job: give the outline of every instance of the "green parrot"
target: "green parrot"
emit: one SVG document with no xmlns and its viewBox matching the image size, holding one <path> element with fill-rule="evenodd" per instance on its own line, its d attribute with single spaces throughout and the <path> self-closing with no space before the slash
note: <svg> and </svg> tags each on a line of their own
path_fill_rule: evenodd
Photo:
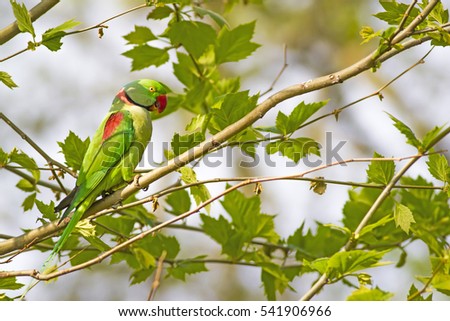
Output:
<svg viewBox="0 0 450 321">
<path fill-rule="evenodd" d="M 75 187 L 72 192 L 55 207 L 55 213 L 66 208 L 58 224 L 74 211 L 69 222 L 44 265 L 45 268 L 53 261 L 64 245 L 73 230 L 86 211 L 101 194 L 113 191 L 138 178 L 133 171 L 140 161 L 144 151 L 150 140 L 152 132 L 151 112 L 155 111 L 159 113 L 163 112 L 167 104 L 167 98 L 166 94 L 169 90 L 166 86 L 156 81 L 147 79 L 141 79 L 126 84 L 115 97 L 109 112 L 100 125 L 92 139 L 84 157 L 78 176 Z M 134 181 L 138 185 L 138 180 Z"/>
</svg>

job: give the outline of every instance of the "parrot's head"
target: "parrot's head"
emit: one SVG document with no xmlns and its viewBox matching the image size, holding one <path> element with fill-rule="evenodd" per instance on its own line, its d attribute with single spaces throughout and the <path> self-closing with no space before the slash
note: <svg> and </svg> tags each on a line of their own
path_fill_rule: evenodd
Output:
<svg viewBox="0 0 450 321">
<path fill-rule="evenodd" d="M 154 80 L 146 79 L 141 79 L 129 83 L 124 86 L 119 95 L 122 93 L 125 97 L 124 98 L 133 104 L 144 108 L 150 111 L 157 111 L 159 114 L 165 110 L 167 103 L 167 97 L 166 95 L 169 91 L 168 87 Z"/>
</svg>

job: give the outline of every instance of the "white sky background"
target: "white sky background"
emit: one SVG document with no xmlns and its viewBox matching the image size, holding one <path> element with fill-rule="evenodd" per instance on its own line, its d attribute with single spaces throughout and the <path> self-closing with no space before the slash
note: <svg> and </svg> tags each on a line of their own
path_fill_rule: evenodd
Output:
<svg viewBox="0 0 450 321">
<path fill-rule="evenodd" d="M 28 134 L 51 156 L 59 161 L 63 161 L 56 142 L 64 140 L 70 129 L 83 138 L 92 135 L 108 110 L 113 97 L 123 84 L 138 78 L 152 78 L 166 83 L 176 92 L 182 88 L 173 75 L 171 64 L 130 73 L 130 60 L 120 55 L 126 50 L 124 36 L 137 25 L 150 26 L 155 34 L 159 34 L 164 26 L 144 19 L 148 11 L 140 10 L 110 22 L 103 38 L 98 39 L 96 30 L 64 38 L 62 49 L 55 53 L 43 47 L 34 52 L 28 52 L 2 63 L 0 69 L 9 73 L 20 87 L 12 90 L 0 85 L 0 110 Z M 382 103 L 374 97 L 341 114 L 339 123 L 330 118 L 301 134 L 325 143 L 324 129 L 333 133 L 333 141 L 349 141 L 341 150 L 341 158 L 370 157 L 374 150 L 386 156 L 403 156 L 415 154 L 413 148 L 404 143 L 404 138 L 395 129 L 384 111 L 390 112 L 415 129 L 413 121 L 418 118 L 428 125 L 418 131 L 420 135 L 436 125 L 442 125 L 449 122 L 450 93 L 448 86 L 450 76 L 449 49 L 436 48 L 424 65 L 417 67 L 389 88 L 393 91 L 401 91 L 408 110 L 401 110 L 386 90 Z M 314 227 L 314 221 L 339 223 L 347 193 L 347 187 L 329 185 L 326 193 L 320 196 L 309 191 L 309 184 L 302 182 L 278 182 L 263 185 L 263 212 L 276 215 L 277 232 L 283 237 L 288 237 L 305 219 L 307 226 Z M 50 284 L 40 284 L 27 296 L 31 300 L 59 300 L 70 299 L 93 300 L 141 300 L 147 297 L 150 280 L 142 284 L 128 287 L 129 271 L 123 266 L 105 266 L 101 268 L 94 266 L 91 271 L 74 273 Z M 209 265 L 210 272 L 198 274 L 188 278 L 186 283 L 164 280 L 157 295 L 158 299 L 182 300 L 223 299 L 214 287 L 215 281 L 229 278 L 242 280 L 241 288 L 233 291 L 244 291 L 249 299 L 263 299 L 263 291 L 260 287 L 260 269 Z M 140 3 L 136 1 L 66 1 L 59 4 L 34 24 L 38 34 L 67 20 L 74 18 L 84 23 L 79 27 L 90 26 Z M 39 214 L 36 209 L 23 214 L 20 206 L 26 194 L 13 187 L 19 179 L 11 173 L 0 170 L 0 233 L 15 235 L 20 234 L 20 227 L 33 228 L 39 226 L 35 221 Z M 282 64 L 282 43 L 272 43 L 257 31 L 256 41 L 263 45 L 255 54 L 245 61 L 230 67 L 236 71 L 264 67 L 262 72 L 242 79 L 242 90 L 249 89 L 253 94 L 269 87 Z M 157 145 L 171 140 L 174 132 L 182 132 L 190 116 L 173 114 L 154 122 L 153 142 Z M 416 61 L 430 48 L 426 45 L 387 61 L 378 72 L 387 82 Z M 182 252 L 200 254 L 214 252 L 220 255 L 220 250 L 211 239 L 191 233 L 169 230 L 179 236 Z M 404 280 L 414 281 L 403 270 L 387 267 L 373 271 L 374 283 L 384 290 L 398 292 L 397 286 Z M 346 104 L 375 91 L 380 86 L 374 86 L 369 72 L 366 77 L 357 77 L 341 85 Z M 274 91 L 319 76 L 307 67 L 292 63 L 275 86 Z M 366 165 L 351 164 L 345 168 L 333 168 L 313 175 L 340 180 L 364 181 Z M 16 147 L 32 154 L 41 166 L 45 162 L 5 124 L 0 123 L 0 147 L 7 151 Z M 272 155 L 277 167 L 260 166 L 247 170 L 246 175 L 279 175 L 299 172 L 307 167 L 301 164 L 292 168 L 285 168 L 286 159 Z M 311 102 L 325 98 L 310 94 L 282 103 L 269 113 L 258 125 L 270 125 L 280 109 L 287 114 L 301 101 Z M 241 175 L 236 157 L 231 167 L 209 168 L 201 165 L 197 170 L 198 179 Z M 38 268 L 47 256 L 34 250 L 31 254 L 21 255 L 6 269 L 21 269 Z M 0 59 L 25 47 L 29 35 L 19 35 L 0 48 Z M 344 298 L 352 290 L 346 287 L 330 286 L 316 298 L 321 299 Z M 286 292 L 284 299 L 297 299 L 310 285 L 313 279 L 302 278 L 293 284 L 299 293 Z M 9 2 L 0 2 L 0 29 L 13 20 Z M 408 172 L 410 176 L 422 175 L 430 179 L 423 161 Z M 176 176 L 172 175 L 151 186 L 149 192 L 154 191 L 174 181 Z M 212 196 L 223 190 L 223 184 L 209 186 Z M 53 199 L 52 194 L 44 193 L 38 197 L 46 203 Z M 373 149 L 366 152 L 358 148 L 359 144 L 368 144 Z M 212 209 L 212 213 L 224 213 L 217 203 Z M 338 106 L 331 100 L 325 110 L 330 111 Z M 24 1 L 29 9 L 39 1 Z M 426 250 L 424 246 L 416 245 L 418 255 Z M 155 160 L 161 159 L 160 149 L 156 149 Z M 439 147 L 444 148 L 450 143 L 447 138 Z M 398 293 L 397 299 L 403 299 L 407 293 Z M 66 179 L 66 186 L 71 187 L 74 183 Z M 300 53 L 288 51 L 288 57 Z M 409 259 L 412 265 L 416 258 L 411 255 Z M 375 18 L 369 18 L 370 23 L 376 23 Z M 198 222 L 196 216 L 188 222 Z M 256 19 L 250 15 L 246 21 Z M 156 214 L 163 216 L 161 208 Z"/>
</svg>

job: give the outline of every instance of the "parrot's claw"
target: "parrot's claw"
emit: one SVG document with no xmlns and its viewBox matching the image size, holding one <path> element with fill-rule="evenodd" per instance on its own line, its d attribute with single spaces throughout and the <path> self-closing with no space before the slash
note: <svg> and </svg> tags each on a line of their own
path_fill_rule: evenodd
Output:
<svg viewBox="0 0 450 321">
<path fill-rule="evenodd" d="M 111 206 L 113 209 L 116 209 L 123 206 L 122 201 L 123 200 L 119 200 L 119 201 Z"/>
<path fill-rule="evenodd" d="M 148 186 L 146 187 L 141 187 L 141 186 L 139 182 L 140 177 L 142 176 L 141 174 L 137 174 L 134 178 L 133 180 L 135 187 L 136 187 L 143 190 L 143 191 L 147 191 L 148 190 Z"/>
</svg>

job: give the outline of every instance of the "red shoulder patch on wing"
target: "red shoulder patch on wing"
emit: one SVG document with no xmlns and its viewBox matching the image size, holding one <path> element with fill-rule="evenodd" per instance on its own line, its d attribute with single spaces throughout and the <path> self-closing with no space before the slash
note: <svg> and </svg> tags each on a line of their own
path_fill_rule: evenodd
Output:
<svg viewBox="0 0 450 321">
<path fill-rule="evenodd" d="M 120 124 L 124 117 L 123 113 L 118 112 L 117 113 L 110 115 L 110 116 L 105 125 L 103 135 L 102 137 L 103 141 L 109 138 L 115 130 Z"/>
</svg>

